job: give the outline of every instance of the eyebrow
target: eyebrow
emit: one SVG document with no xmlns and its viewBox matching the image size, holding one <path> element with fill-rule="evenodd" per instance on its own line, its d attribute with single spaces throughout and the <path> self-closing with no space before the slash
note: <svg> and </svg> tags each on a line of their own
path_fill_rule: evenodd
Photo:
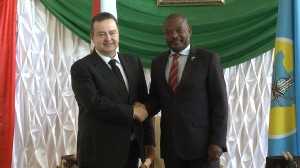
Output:
<svg viewBox="0 0 300 168">
<path fill-rule="evenodd" d="M 175 27 L 178 28 L 183 28 L 183 26 L 177 26 L 179 27 Z M 165 28 L 165 30 L 171 29 L 169 28 Z"/>
<path fill-rule="evenodd" d="M 104 31 L 99 31 L 96 33 L 107 33 Z M 110 32 L 117 32 L 117 30 L 109 30 L 111 31 L 107 31 Z"/>
</svg>

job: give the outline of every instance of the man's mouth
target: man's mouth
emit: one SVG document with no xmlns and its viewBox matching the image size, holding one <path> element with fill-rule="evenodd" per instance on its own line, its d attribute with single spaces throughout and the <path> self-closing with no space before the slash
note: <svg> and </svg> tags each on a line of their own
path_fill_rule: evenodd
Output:
<svg viewBox="0 0 300 168">
<path fill-rule="evenodd" d="M 112 43 L 108 43 L 104 44 L 104 46 L 110 46 L 114 44 Z"/>
<path fill-rule="evenodd" d="M 175 40 L 170 42 L 173 44 L 177 44 L 181 42 L 179 40 Z"/>
</svg>

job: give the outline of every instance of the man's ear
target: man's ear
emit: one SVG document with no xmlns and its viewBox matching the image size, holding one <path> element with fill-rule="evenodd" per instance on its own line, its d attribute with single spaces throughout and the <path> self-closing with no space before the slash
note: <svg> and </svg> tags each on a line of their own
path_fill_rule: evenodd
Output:
<svg viewBox="0 0 300 168">
<path fill-rule="evenodd" d="M 189 27 L 188 31 L 189 30 L 190 37 L 192 34 L 192 27 Z"/>
<path fill-rule="evenodd" d="M 91 32 L 90 34 L 90 37 L 92 42 L 94 42 L 94 36 Z"/>
</svg>

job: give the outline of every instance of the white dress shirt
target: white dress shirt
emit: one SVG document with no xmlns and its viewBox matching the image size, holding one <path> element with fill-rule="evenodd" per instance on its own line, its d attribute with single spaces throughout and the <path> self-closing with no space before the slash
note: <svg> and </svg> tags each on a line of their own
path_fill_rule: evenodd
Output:
<svg viewBox="0 0 300 168">
<path fill-rule="evenodd" d="M 178 83 L 180 82 L 182 75 L 187 59 L 190 52 L 190 43 L 185 49 L 179 52 L 181 55 L 182 56 L 178 57 Z M 173 58 L 173 56 L 172 56 L 175 52 L 171 50 L 171 52 L 168 58 L 168 62 L 167 62 L 165 74 L 167 82 L 169 82 L 168 80 L 169 76 L 169 72 L 172 64 Z"/>
<path fill-rule="evenodd" d="M 128 81 L 123 68 L 120 62 L 117 51 L 116 54 L 113 59 L 117 60 L 116 61 L 116 64 L 120 70 L 124 80 L 127 90 L 129 93 Z M 103 55 L 100 53 L 95 49 L 95 50 L 99 56 L 103 59 L 106 64 L 111 68 L 110 64 L 108 63 L 111 59 L 110 57 Z"/>
</svg>

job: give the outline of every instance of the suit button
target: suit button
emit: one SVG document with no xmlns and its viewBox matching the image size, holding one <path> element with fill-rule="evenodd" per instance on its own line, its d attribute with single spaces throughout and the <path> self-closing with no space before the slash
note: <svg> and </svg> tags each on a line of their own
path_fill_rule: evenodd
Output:
<svg viewBox="0 0 300 168">
<path fill-rule="evenodd" d="M 131 130 L 131 127 L 126 128 L 129 130 Z"/>
<path fill-rule="evenodd" d="M 176 104 L 176 101 L 173 101 L 173 104 Z"/>
</svg>

